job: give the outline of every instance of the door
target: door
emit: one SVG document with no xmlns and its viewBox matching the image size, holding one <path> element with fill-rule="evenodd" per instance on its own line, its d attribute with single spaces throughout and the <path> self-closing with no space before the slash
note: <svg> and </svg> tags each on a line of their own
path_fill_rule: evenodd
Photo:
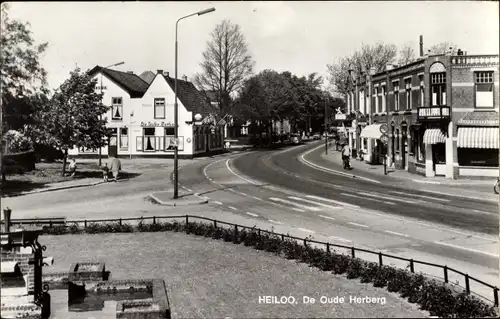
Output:
<svg viewBox="0 0 500 319">
<path fill-rule="evenodd" d="M 118 139 L 117 138 L 117 129 L 115 128 L 111 134 L 110 138 L 109 136 L 108 151 L 108 156 L 116 157 L 118 148 L 117 143 Z"/>
</svg>

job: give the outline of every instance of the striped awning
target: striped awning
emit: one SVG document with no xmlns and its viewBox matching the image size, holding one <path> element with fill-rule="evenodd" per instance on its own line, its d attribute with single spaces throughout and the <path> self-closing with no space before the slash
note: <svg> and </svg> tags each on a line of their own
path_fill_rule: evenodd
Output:
<svg viewBox="0 0 500 319">
<path fill-rule="evenodd" d="M 3 261 L 1 262 L 0 263 L 0 271 L 2 274 L 7 273 L 13 273 L 16 271 L 16 267 L 18 264 L 18 262 L 14 261 Z"/>
<path fill-rule="evenodd" d="M 382 124 L 371 124 L 362 129 L 360 136 L 361 138 L 365 138 L 380 139 L 380 138 L 382 134 L 380 130 L 380 126 L 381 128 Z"/>
<path fill-rule="evenodd" d="M 446 139 L 445 135 L 443 133 L 440 129 L 427 129 L 424 134 L 423 141 L 423 143 L 428 145 L 432 145 L 440 143 L 445 143 Z"/>
<path fill-rule="evenodd" d="M 487 127 L 459 127 L 457 137 L 457 147 L 462 148 L 494 149 L 499 149 L 499 128 Z"/>
</svg>

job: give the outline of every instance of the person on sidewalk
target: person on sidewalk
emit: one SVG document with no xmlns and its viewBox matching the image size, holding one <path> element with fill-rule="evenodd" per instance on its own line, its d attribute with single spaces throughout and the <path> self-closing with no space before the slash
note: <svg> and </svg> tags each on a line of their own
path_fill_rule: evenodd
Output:
<svg viewBox="0 0 500 319">
<path fill-rule="evenodd" d="M 110 169 L 113 175 L 114 181 L 117 182 L 118 177 L 119 173 L 121 170 L 121 162 L 117 157 L 113 157 L 111 163 Z"/>
<path fill-rule="evenodd" d="M 104 182 L 108 182 L 109 176 L 109 168 L 106 162 L 104 167 L 102 167 L 103 176 L 103 180 Z"/>
<path fill-rule="evenodd" d="M 76 172 L 77 167 L 76 162 L 77 161 L 73 158 L 71 158 L 68 169 L 69 169 L 69 173 L 71 177 L 74 177 Z"/>
<path fill-rule="evenodd" d="M 348 144 L 344 144 L 342 150 L 342 155 L 343 165 L 344 169 L 351 169 L 350 160 L 351 152 L 350 148 Z"/>
</svg>

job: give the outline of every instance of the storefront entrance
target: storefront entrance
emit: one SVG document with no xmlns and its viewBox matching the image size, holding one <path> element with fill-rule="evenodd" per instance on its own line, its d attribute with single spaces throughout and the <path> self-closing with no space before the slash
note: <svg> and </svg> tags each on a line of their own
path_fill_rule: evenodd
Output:
<svg viewBox="0 0 500 319">
<path fill-rule="evenodd" d="M 108 156 L 116 157 L 117 155 L 118 148 L 117 143 L 117 128 L 113 128 L 112 131 L 112 132 L 109 138 L 108 149 Z"/>
</svg>

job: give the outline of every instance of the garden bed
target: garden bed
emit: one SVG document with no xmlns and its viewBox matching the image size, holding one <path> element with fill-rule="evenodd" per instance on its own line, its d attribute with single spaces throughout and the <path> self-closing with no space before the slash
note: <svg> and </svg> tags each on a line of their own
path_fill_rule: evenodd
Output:
<svg viewBox="0 0 500 319">
<path fill-rule="evenodd" d="M 252 246 L 257 250 L 266 251 L 285 258 L 267 259 L 272 263 L 282 263 L 286 259 L 300 261 L 302 265 L 289 262 L 285 264 L 304 268 L 302 277 L 306 269 L 314 275 L 303 281 L 305 277 L 292 284 L 303 284 L 297 289 L 278 289 L 290 276 L 288 271 L 275 275 L 281 282 L 269 276 L 269 264 L 254 260 L 261 255 L 254 255 L 248 250 L 234 252 L 231 248 L 221 248 L 231 253 L 218 256 L 200 252 L 186 244 L 177 247 L 176 256 L 170 264 L 179 274 L 185 269 L 200 269 L 189 277 L 181 276 L 184 283 L 192 280 L 191 285 L 195 286 L 199 276 L 207 276 L 207 280 L 212 280 L 214 276 L 219 275 L 220 284 L 210 282 L 197 287 L 203 296 L 213 296 L 221 289 L 229 295 L 241 295 L 240 289 L 257 284 L 259 288 L 248 294 L 243 294 L 244 298 L 236 303 L 225 302 L 223 298 L 217 300 L 218 310 L 223 305 L 227 306 L 225 312 L 200 312 L 191 313 L 189 309 L 177 312 L 188 317 L 197 316 L 210 316 L 263 317 L 287 317 L 291 316 L 308 317 L 365 317 L 406 316 L 387 305 L 373 304 L 367 309 L 362 306 L 349 303 L 338 304 L 324 312 L 324 306 L 303 305 L 288 312 L 290 305 L 272 305 L 266 304 L 262 313 L 252 311 L 261 311 L 263 305 L 255 303 L 259 296 L 301 296 L 310 296 L 318 298 L 323 295 L 333 297 L 343 295 L 363 297 L 363 292 L 351 293 L 353 289 L 371 287 L 358 283 L 372 283 L 378 297 L 382 295 L 395 297 L 396 292 L 411 303 L 418 304 L 422 310 L 429 311 L 431 315 L 443 317 L 491 317 L 495 315 L 494 308 L 480 300 L 465 293 L 456 293 L 448 286 L 442 283 L 408 271 L 365 261 L 335 252 L 329 252 L 274 235 L 269 235 L 256 230 L 238 230 L 218 227 L 213 224 L 172 222 L 172 223 L 140 224 L 136 226 L 115 223 L 99 224 L 90 224 L 84 229 L 77 226 L 44 228 L 45 233 L 56 234 L 73 233 L 134 232 L 183 231 L 205 237 Z M 166 240 L 144 242 L 142 247 L 129 245 L 137 235 L 123 239 L 123 249 L 130 249 L 129 254 L 115 248 L 117 255 L 123 254 L 123 260 L 128 261 L 135 258 L 151 260 L 147 253 L 152 249 L 163 249 L 173 244 L 168 239 L 170 235 L 161 234 Z M 92 255 L 108 245 L 114 246 L 114 242 L 105 241 L 100 236 L 88 236 L 88 241 L 95 240 L 99 246 L 74 247 L 75 253 L 80 248 Z M 252 276 L 243 278 L 235 277 L 240 268 L 231 266 L 231 262 L 239 255 L 244 255 L 244 261 L 239 267 L 259 272 Z M 219 267 L 215 269 L 206 268 L 205 260 L 219 262 Z M 154 257 L 151 265 L 161 265 L 163 261 L 158 257 Z M 110 258 L 112 251 L 94 257 L 101 258 Z M 203 247 L 213 247 L 216 242 L 209 240 Z M 162 276 L 170 287 L 173 278 Z M 173 313 L 177 310 L 175 298 L 172 302 Z M 249 313 L 233 313 L 243 310 L 246 305 Z M 402 307 L 406 302 L 400 299 L 397 306 Z M 128 267 L 118 263 L 116 267 L 119 273 L 121 267 Z M 188 254 L 190 259 L 186 262 L 181 262 Z M 195 258 L 191 259 L 191 255 L 200 255 L 200 259 Z M 326 283 L 329 288 L 325 290 L 321 284 Z M 243 280 L 246 284 L 234 286 Z M 318 313 L 310 313 L 311 309 L 316 309 Z M 50 248 L 51 243 L 42 242 Z M 174 299 L 177 288 L 172 291 Z M 284 264 L 280 264 L 281 269 L 286 269 Z M 69 244 L 68 236 L 64 241 Z"/>
</svg>

